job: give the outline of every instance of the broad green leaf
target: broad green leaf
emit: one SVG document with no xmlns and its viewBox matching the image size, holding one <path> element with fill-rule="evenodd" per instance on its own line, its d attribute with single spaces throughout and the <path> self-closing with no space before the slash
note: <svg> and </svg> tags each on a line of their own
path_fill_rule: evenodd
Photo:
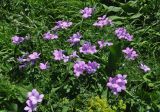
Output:
<svg viewBox="0 0 160 112">
<path fill-rule="evenodd" d="M 6 110 L 0 110 L 0 112 L 9 112 Z"/>
<path fill-rule="evenodd" d="M 62 110 L 62 112 L 68 112 L 69 108 L 70 107 L 64 106 Z"/>
<path fill-rule="evenodd" d="M 12 112 L 17 112 L 18 110 L 18 105 L 14 103 L 11 104 L 7 106 L 9 106 L 9 110 L 14 111 Z"/>
<path fill-rule="evenodd" d="M 106 66 L 107 70 L 107 73 L 111 75 L 112 73 L 112 76 L 115 72 L 119 65 L 120 59 L 122 54 L 121 49 L 121 44 L 119 43 L 117 44 L 116 44 L 111 47 L 110 48 L 110 54 L 108 59 L 107 68 Z"/>
</svg>

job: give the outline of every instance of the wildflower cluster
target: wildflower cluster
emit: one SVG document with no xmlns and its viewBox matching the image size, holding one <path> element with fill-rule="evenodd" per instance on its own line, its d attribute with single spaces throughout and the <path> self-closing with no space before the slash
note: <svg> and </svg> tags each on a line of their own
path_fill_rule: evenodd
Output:
<svg viewBox="0 0 160 112">
<path fill-rule="evenodd" d="M 78 77 L 85 72 L 89 73 L 87 74 L 95 73 L 96 71 L 100 66 L 101 65 L 94 61 L 92 62 L 89 61 L 87 64 L 83 61 L 77 61 L 74 65 L 74 72 L 76 77 Z"/>
<path fill-rule="evenodd" d="M 24 110 L 30 112 L 38 110 L 37 109 L 37 107 L 38 103 L 42 102 L 44 95 L 39 93 L 36 89 L 34 89 L 30 92 L 28 92 L 28 100 L 26 102 L 27 105 L 26 106 L 24 109 Z"/>
<path fill-rule="evenodd" d="M 85 7 L 84 9 L 79 12 L 81 13 L 83 18 L 87 18 L 91 17 L 91 16 L 93 12 L 93 8 Z"/>
<path fill-rule="evenodd" d="M 112 46 L 114 44 L 111 42 L 107 42 L 109 41 L 100 40 L 102 41 L 98 41 L 99 47 L 102 48 L 106 46 Z"/>
<path fill-rule="evenodd" d="M 112 20 L 110 20 L 110 19 L 106 17 L 106 15 L 101 16 L 103 17 L 98 17 L 98 20 L 92 25 L 95 26 L 100 27 L 101 28 L 107 25 L 112 25 Z"/>
<path fill-rule="evenodd" d="M 118 75 L 112 78 L 111 76 L 109 79 L 109 83 L 108 81 L 107 85 L 112 91 L 115 95 L 116 95 L 123 90 L 127 89 L 126 88 L 127 79 L 126 81 L 126 79 L 127 75 L 123 75 L 119 74 Z"/>
<path fill-rule="evenodd" d="M 133 36 L 129 34 L 125 28 L 121 27 L 119 29 L 118 27 L 115 31 L 116 36 L 120 39 L 124 39 L 128 41 L 132 41 L 133 37 Z"/>
<path fill-rule="evenodd" d="M 79 48 L 80 52 L 84 54 L 93 54 L 97 52 L 96 47 L 97 46 L 92 46 L 90 42 L 86 42 L 82 45 L 83 46 Z"/>
<path fill-rule="evenodd" d="M 50 32 L 46 32 L 48 33 L 45 33 L 43 37 L 45 40 L 50 40 L 59 38 L 58 37 L 58 35 L 56 34 L 51 34 Z"/>
<path fill-rule="evenodd" d="M 80 51 L 73 51 L 72 54 L 68 55 L 65 50 L 59 49 L 54 49 L 54 50 L 52 54 L 55 61 L 62 61 L 66 63 L 66 62 L 71 61 L 75 64 L 73 66 L 74 76 L 76 77 L 80 77 L 81 75 L 88 74 L 92 74 L 96 72 L 100 67 L 100 64 L 95 61 L 88 60 L 90 61 L 86 62 L 82 60 L 81 55 L 91 54 L 92 55 L 98 52 L 98 50 L 95 45 L 91 44 L 91 42 L 86 41 L 77 49 Z M 117 76 L 109 78 L 109 82 L 107 82 L 107 87 L 109 87 L 116 96 L 119 92 L 120 92 L 127 89 L 126 88 L 127 80 L 126 79 L 127 75 L 123 75 L 119 74 Z M 56 22 L 56 26 L 54 28 L 43 35 L 43 39 L 46 40 L 51 40 L 58 39 L 59 37 L 57 31 L 60 30 L 67 29 L 73 25 L 73 23 L 68 21 L 61 20 L 61 21 Z M 28 92 L 28 100 L 26 101 L 27 105 L 24 110 L 31 112 L 36 110 L 37 106 L 38 103 L 42 102 L 44 95 L 39 93 L 36 89 L 33 89 L 32 92 Z M 34 65 L 36 62 L 40 57 L 41 53 L 36 52 L 29 53 L 27 53 L 16 60 L 18 60 L 20 64 L 20 68 L 24 68 L 25 67 L 29 64 Z M 120 39 L 124 39 L 128 41 L 132 41 L 133 37 L 133 36 L 129 34 L 125 28 L 120 27 L 115 30 L 115 35 Z M 98 17 L 98 20 L 92 25 L 97 27 L 102 28 L 105 26 L 109 26 L 113 24 L 111 20 L 104 15 L 102 17 Z M 135 60 L 138 56 L 137 52 L 132 48 L 128 47 L 127 47 L 120 52 L 123 52 L 126 59 L 131 60 Z M 76 32 L 71 36 L 67 40 L 70 44 L 73 47 L 79 44 L 83 36 L 80 32 Z M 81 12 L 83 18 L 88 18 L 92 16 L 93 12 L 93 8 L 89 8 L 87 7 L 80 11 L 80 14 Z M 96 42 L 100 46 L 97 48 L 101 49 L 107 46 L 112 46 L 113 44 L 114 43 L 110 42 L 104 40 L 100 40 Z M 25 38 L 21 37 L 15 36 L 13 37 L 12 38 L 12 42 L 17 45 L 23 42 Z M 49 68 L 49 66 L 48 62 L 43 62 L 45 63 L 40 62 L 38 67 L 42 70 L 45 70 Z M 146 72 L 150 71 L 149 67 L 141 63 L 140 68 Z M 54 29 L 54 33 L 50 33 L 53 31 Z M 74 58 L 76 60 L 71 60 Z"/>
<path fill-rule="evenodd" d="M 82 35 L 78 32 L 74 34 L 69 38 L 71 39 L 68 39 L 68 43 L 69 42 L 73 45 L 78 44 L 76 43 L 80 42 L 80 40 L 82 37 Z"/>
<path fill-rule="evenodd" d="M 34 65 L 37 60 L 38 58 L 39 60 L 40 53 L 34 52 L 30 54 L 27 53 L 22 56 L 16 59 L 18 60 L 20 64 L 19 68 L 24 68 L 29 64 Z"/>
<path fill-rule="evenodd" d="M 137 58 L 138 54 L 137 55 L 136 51 L 133 50 L 133 48 L 126 47 L 128 48 L 125 49 L 121 51 L 125 54 L 125 58 L 131 60 L 135 60 Z"/>
<path fill-rule="evenodd" d="M 59 61 L 64 60 L 62 61 L 67 62 L 72 59 L 75 58 L 80 57 L 78 56 L 76 51 L 74 51 L 71 55 L 67 56 L 64 54 L 64 50 L 60 50 L 62 49 L 58 50 L 54 50 L 53 55 L 54 60 L 58 60 Z"/>
<path fill-rule="evenodd" d="M 55 25 L 54 29 L 66 29 L 72 25 L 73 23 L 72 22 L 64 21 L 63 20 L 61 21 L 56 22 L 56 27 Z"/>
</svg>

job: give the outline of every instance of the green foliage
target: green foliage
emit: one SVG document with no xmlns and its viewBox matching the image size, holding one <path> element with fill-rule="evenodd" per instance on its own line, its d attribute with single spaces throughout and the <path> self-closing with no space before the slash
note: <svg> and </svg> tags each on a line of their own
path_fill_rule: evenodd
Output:
<svg viewBox="0 0 160 112">
<path fill-rule="evenodd" d="M 120 43 L 119 43 L 115 45 L 113 45 L 110 49 L 110 54 L 108 60 L 107 66 L 107 70 L 108 74 L 109 74 L 112 75 L 110 74 L 114 75 L 116 72 L 117 68 L 119 68 L 120 64 L 120 59 L 122 56 L 122 52 L 121 54 L 122 49 Z"/>
<path fill-rule="evenodd" d="M 105 99 L 101 99 L 101 98 L 97 96 L 95 97 L 94 97 L 90 99 L 89 98 L 87 110 L 89 112 L 96 112 L 94 111 L 99 112 L 115 112 L 115 111 L 111 109 Z"/>
<path fill-rule="evenodd" d="M 3 109 L 7 111 L 18 111 L 18 105 L 19 107 L 19 112 L 22 108 L 21 105 L 25 102 L 27 93 L 29 90 L 29 88 L 27 87 L 20 86 L 12 84 L 6 80 L 7 81 L 1 80 L 0 81 L 0 109 Z"/>
<path fill-rule="evenodd" d="M 118 112 L 124 112 L 126 109 L 126 105 L 123 100 L 119 100 L 117 105 L 115 106 L 113 106 L 114 111 L 115 110 L 118 110 Z"/>
<path fill-rule="evenodd" d="M 117 111 L 124 112 L 122 111 L 131 112 L 142 112 L 146 111 L 157 112 L 160 110 L 160 59 L 159 57 L 160 53 L 160 35 L 159 31 L 160 23 L 160 0 L 80 0 L 0 0 L 0 19 L 1 17 L 0 26 L 0 112 L 6 112 L 10 111 L 17 112 L 22 112 L 25 105 L 27 92 L 34 88 L 38 89 L 41 93 L 45 94 L 44 100 L 38 108 L 38 112 L 113 112 Z M 101 63 L 101 67 L 98 72 L 92 75 L 83 76 L 78 79 L 74 77 L 73 72 L 72 63 L 68 63 L 68 64 L 56 62 L 52 60 L 51 53 L 54 49 L 62 49 L 67 50 L 67 54 L 71 53 L 72 49 L 66 41 L 68 37 L 79 30 L 83 33 L 83 39 L 81 45 L 86 40 L 90 41 L 95 44 L 98 40 L 105 39 L 109 41 L 113 41 L 115 43 L 112 47 L 101 50 L 95 55 L 90 55 L 86 56 L 79 54 L 85 60 L 91 59 Z M 19 70 L 17 60 L 18 56 L 23 55 L 26 51 L 30 52 L 35 51 L 41 52 L 42 56 L 41 57 L 40 62 L 49 61 L 51 69 L 44 71 L 40 71 L 38 63 L 33 66 L 29 66 L 23 70 Z M 128 83 L 126 92 L 121 93 L 119 96 L 113 96 L 109 89 L 106 89 L 106 81 L 108 77 L 113 76 L 118 73 L 126 73 Z M 57 20 L 69 20 L 74 23 L 74 27 L 64 31 L 58 32 L 59 40 L 46 42 L 42 40 L 42 36 L 44 33 L 52 28 Z M 123 26 L 126 27 L 129 32 L 134 35 L 134 41 L 132 41 L 130 45 L 124 42 L 119 42 L 114 35 L 114 28 Z M 139 53 L 139 59 L 134 62 L 125 61 L 122 57 L 121 50 L 128 45 L 134 47 Z M 106 27 L 100 30 L 92 26 L 93 22 L 96 21 L 97 17 L 103 14 L 106 14 L 109 18 L 113 20 L 114 26 L 110 28 Z M 85 6 L 94 7 L 95 9 L 94 15 L 90 19 L 84 20 L 81 17 L 79 13 L 80 9 L 84 8 Z M 11 43 L 11 37 L 14 35 L 27 36 L 28 40 L 23 45 L 15 46 Z M 146 63 L 151 68 L 151 72 L 145 74 L 140 70 L 137 64 L 142 62 Z M 103 96 L 101 99 L 98 95 Z M 78 47 L 74 49 L 78 50 Z"/>
</svg>

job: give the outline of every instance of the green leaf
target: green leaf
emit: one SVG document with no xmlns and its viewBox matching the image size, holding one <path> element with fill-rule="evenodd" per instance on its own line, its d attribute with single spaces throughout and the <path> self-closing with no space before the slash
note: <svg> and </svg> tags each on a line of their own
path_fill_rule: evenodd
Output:
<svg viewBox="0 0 160 112">
<path fill-rule="evenodd" d="M 107 68 L 107 72 L 108 74 L 112 74 L 113 75 L 118 67 L 120 63 L 120 59 L 122 54 L 121 49 L 121 44 L 119 43 L 117 44 L 116 44 L 111 47 L 110 48 L 110 52 L 107 65 L 106 68 Z"/>
<path fill-rule="evenodd" d="M 115 16 L 110 16 L 108 17 L 112 20 L 121 20 L 125 19 L 125 17 Z"/>
<path fill-rule="evenodd" d="M 13 103 L 9 105 L 9 110 L 14 111 L 12 112 L 17 112 L 18 110 L 18 105 L 14 103 Z"/>
<path fill-rule="evenodd" d="M 103 7 L 108 11 L 106 12 L 119 12 L 124 10 L 120 7 L 110 6 L 109 7 L 107 6 Z"/>
<path fill-rule="evenodd" d="M 106 89 L 102 92 L 101 97 L 102 97 L 106 98 L 107 96 L 107 89 Z"/>
<path fill-rule="evenodd" d="M 69 108 L 70 107 L 64 106 L 62 110 L 62 112 L 68 112 Z"/>
<path fill-rule="evenodd" d="M 130 13 L 137 12 L 138 10 L 137 6 L 136 8 L 136 2 L 138 1 L 130 1 L 126 3 L 120 3 L 120 5 L 125 12 Z"/>
<path fill-rule="evenodd" d="M 113 23 L 117 25 L 123 25 L 124 23 L 120 21 L 114 21 Z"/>
<path fill-rule="evenodd" d="M 143 78 L 146 82 L 151 82 L 151 81 L 148 77 L 152 74 L 148 73 L 144 75 Z"/>
<path fill-rule="evenodd" d="M 141 17 L 143 15 L 140 13 L 136 13 L 138 14 L 133 15 L 129 18 L 134 19 Z"/>
<path fill-rule="evenodd" d="M 0 112 L 9 112 L 6 110 L 0 110 Z"/>
<path fill-rule="evenodd" d="M 51 93 L 51 95 L 54 95 L 55 93 L 60 87 L 56 87 L 58 88 L 52 88 Z"/>
<path fill-rule="evenodd" d="M 22 104 L 26 99 L 27 92 L 29 91 L 29 90 L 23 87 L 19 87 L 18 86 L 17 91 L 19 91 L 18 95 L 20 96 L 17 96 L 17 98 Z"/>
</svg>

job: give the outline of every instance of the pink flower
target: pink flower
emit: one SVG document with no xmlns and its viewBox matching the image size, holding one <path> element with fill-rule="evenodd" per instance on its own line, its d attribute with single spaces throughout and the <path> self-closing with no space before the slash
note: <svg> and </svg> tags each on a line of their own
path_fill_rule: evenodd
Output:
<svg viewBox="0 0 160 112">
<path fill-rule="evenodd" d="M 53 55 L 55 60 L 60 60 L 58 61 L 63 60 L 63 55 L 64 57 L 63 50 L 54 50 Z"/>
<path fill-rule="evenodd" d="M 28 56 L 28 57 L 30 60 L 34 60 L 39 59 L 40 53 L 34 52 L 33 53 Z"/>
<path fill-rule="evenodd" d="M 147 65 L 141 63 L 140 65 L 140 69 L 141 69 L 145 72 L 147 72 L 151 70 Z"/>
<path fill-rule="evenodd" d="M 46 70 L 48 68 L 48 64 L 47 66 L 48 62 L 45 63 L 40 63 L 39 67 L 40 67 L 41 70 Z"/>
</svg>

